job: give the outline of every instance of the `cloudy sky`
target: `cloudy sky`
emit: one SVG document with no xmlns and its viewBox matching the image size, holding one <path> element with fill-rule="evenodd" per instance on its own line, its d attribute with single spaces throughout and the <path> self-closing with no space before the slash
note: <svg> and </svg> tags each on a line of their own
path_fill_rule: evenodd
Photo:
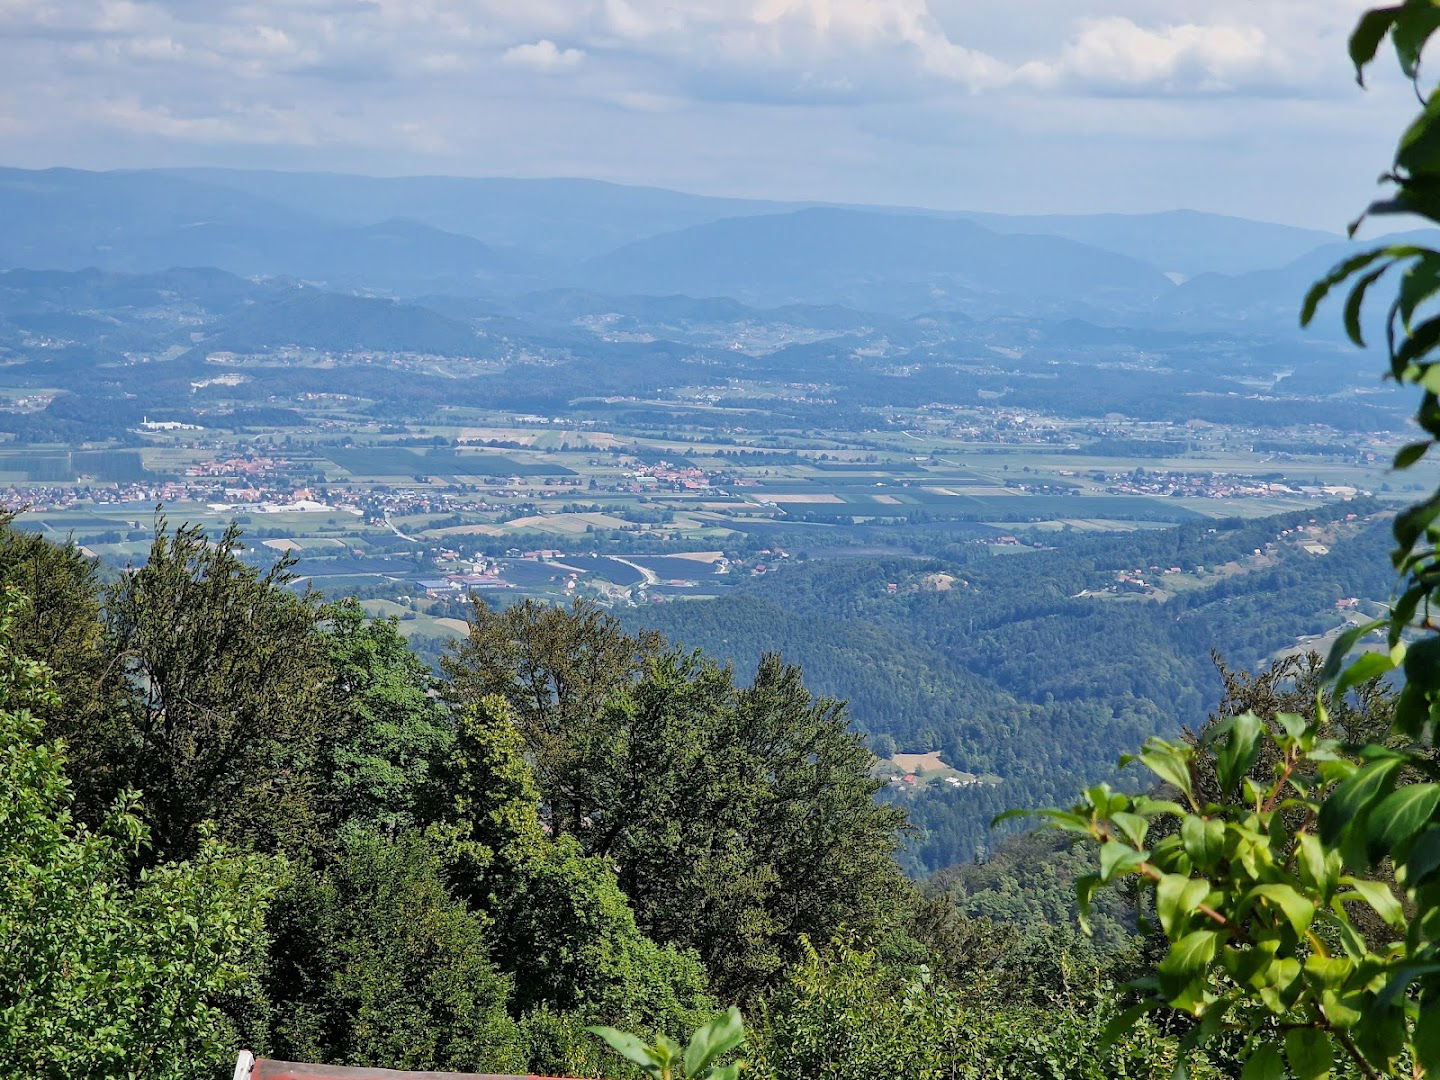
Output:
<svg viewBox="0 0 1440 1080">
<path fill-rule="evenodd" d="M 714 193 L 1028 212 L 1192 208 L 1338 228 L 1365 200 L 1415 99 L 1387 67 L 1368 93 L 1356 87 L 1345 62 L 1344 38 L 1364 2 L 1353 0 L 0 0 L 0 164 L 102 168 L 197 164 L 401 174 L 583 176 Z"/>
</svg>

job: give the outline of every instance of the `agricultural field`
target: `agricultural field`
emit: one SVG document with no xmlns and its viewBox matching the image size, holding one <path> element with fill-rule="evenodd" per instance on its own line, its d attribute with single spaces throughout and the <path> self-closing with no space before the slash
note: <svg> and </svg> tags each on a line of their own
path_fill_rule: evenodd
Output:
<svg viewBox="0 0 1440 1080">
<path fill-rule="evenodd" d="M 978 408 L 893 410 L 881 429 L 802 431 L 778 428 L 757 408 L 745 409 L 747 425 L 718 433 L 713 423 L 652 422 L 644 415 L 607 416 L 604 404 L 564 422 L 453 407 L 422 421 L 385 425 L 327 400 L 303 424 L 223 433 L 184 428 L 140 432 L 128 447 L 0 446 L 0 488 L 20 527 L 74 540 L 103 561 L 121 566 L 143 559 L 160 515 L 217 533 L 234 521 L 244 530 L 257 563 L 288 558 L 301 586 L 406 604 L 423 597 L 449 610 L 474 591 L 499 604 L 527 596 L 588 597 L 613 606 L 708 598 L 797 558 L 838 558 L 975 543 L 996 554 L 1023 553 L 1070 536 L 1118 534 L 1216 518 L 1264 516 L 1363 493 L 1400 498 L 1407 494 L 1364 438 L 1296 439 L 1308 453 L 1255 450 L 1245 429 L 1211 424 L 1199 429 L 1114 421 L 1098 433 L 1094 424 Z M 406 632 L 441 638 L 455 631 L 426 614 L 407 607 Z"/>
</svg>

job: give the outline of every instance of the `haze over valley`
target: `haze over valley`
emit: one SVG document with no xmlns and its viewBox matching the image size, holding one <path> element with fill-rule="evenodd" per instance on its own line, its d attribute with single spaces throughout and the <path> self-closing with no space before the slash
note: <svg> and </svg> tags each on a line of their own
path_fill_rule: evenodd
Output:
<svg viewBox="0 0 1440 1080">
<path fill-rule="evenodd" d="M 370 613 L 399 615 L 405 636 L 432 662 L 465 627 L 467 596 L 591 600 L 750 671 L 766 649 L 802 664 L 814 688 L 847 700 L 891 787 L 924 828 L 911 845 L 911 869 L 929 872 L 988 849 L 987 819 L 1015 802 L 1060 797 L 1146 735 L 1201 722 L 1219 692 L 1209 653 L 1246 667 L 1325 644 L 1383 600 L 1389 585 L 1374 565 L 1388 508 L 1412 488 L 1388 472 L 1388 448 L 1406 422 L 1403 396 L 1377 380 L 1333 326 L 1299 332 L 1296 297 L 1348 249 L 1341 235 L 1194 212 L 1025 216 L 713 198 L 588 181 L 401 178 L 203 169 L 102 172 L 9 169 L 1 173 L 0 302 L 0 474 L 17 527 L 65 540 L 117 570 L 145 554 L 162 512 L 216 530 L 242 522 L 256 562 L 292 557 L 304 586 L 361 597 Z M 995 667 L 996 650 L 1025 655 L 1060 631 L 1048 670 Z M 1120 641 L 1153 653 L 1145 664 L 1106 667 Z"/>
</svg>

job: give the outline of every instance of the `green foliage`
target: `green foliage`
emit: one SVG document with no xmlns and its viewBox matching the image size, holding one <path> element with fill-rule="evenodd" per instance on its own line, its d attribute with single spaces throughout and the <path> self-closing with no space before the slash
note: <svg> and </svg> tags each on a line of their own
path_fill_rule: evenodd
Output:
<svg viewBox="0 0 1440 1080">
<path fill-rule="evenodd" d="M 327 730 L 322 734 L 324 757 L 319 766 L 323 802 L 330 820 L 356 822 L 391 835 L 433 820 L 440 797 L 436 782 L 438 769 L 448 753 L 454 727 L 443 705 L 434 697 L 435 680 L 406 644 L 394 619 L 369 619 L 356 600 L 350 599 L 324 607 L 324 643 L 327 648 L 334 702 Z"/>
<path fill-rule="evenodd" d="M 612 619 L 591 609 L 517 608 L 498 615 L 478 606 L 470 639 L 445 661 L 455 700 L 474 703 L 482 691 L 503 695 L 535 769 L 546 820 L 556 835 L 574 839 L 585 855 L 613 861 L 642 931 L 657 940 L 698 950 L 719 993 L 742 996 L 771 981 L 796 954 L 800 935 L 829 936 L 843 927 L 873 933 L 893 920 L 904 888 L 893 858 L 904 816 L 873 800 L 880 784 L 869 776 L 870 757 L 838 702 L 811 696 L 797 669 L 767 655 L 749 687 L 735 687 L 731 671 L 697 655 L 660 651 L 658 640 L 626 637 Z"/>
<path fill-rule="evenodd" d="M 662 1034 L 649 1044 L 633 1035 L 605 1026 L 596 1026 L 588 1029 L 603 1040 L 622 1057 L 636 1066 L 651 1080 L 737 1080 L 742 1066 L 738 1062 L 725 1065 L 715 1064 L 718 1059 L 732 1052 L 743 1043 L 745 1036 L 743 1020 L 737 1007 L 732 1006 L 695 1031 L 684 1051 L 672 1040 Z"/>
<path fill-rule="evenodd" d="M 1135 985 L 1147 995 L 1124 1019 L 1166 1005 L 1196 1018 L 1185 1045 L 1200 1045 L 1226 1030 L 1247 1035 L 1256 1069 L 1283 1050 L 1293 1072 L 1302 1077 L 1329 1075 L 1331 1056 L 1346 1058 L 1367 1076 L 1394 1075 L 1411 1061 L 1433 1070 L 1420 1034 L 1433 1022 L 1425 996 L 1411 992 L 1412 983 L 1426 986 L 1434 907 L 1403 868 L 1399 879 L 1419 915 L 1412 921 L 1387 881 L 1364 872 L 1385 853 L 1387 837 L 1414 835 L 1434 811 L 1430 783 L 1393 789 L 1405 761 L 1401 755 L 1372 746 L 1360 761 L 1348 759 L 1339 741 L 1318 736 L 1319 723 L 1281 712 L 1274 729 L 1249 712 L 1215 726 L 1201 746 L 1151 739 L 1138 758 L 1185 801 L 1124 795 L 1103 786 L 1092 788 L 1073 811 L 1045 811 L 1056 827 L 1087 837 L 1098 849 L 1100 871 L 1077 884 L 1082 911 L 1096 888 L 1129 876 L 1147 885 L 1168 947 L 1153 976 Z M 1368 942 L 1357 928 L 1354 911 L 1369 908 L 1389 929 L 1380 942 Z M 1207 757 L 1218 783 L 1219 801 L 1200 802 L 1194 791 Z M 1264 746 L 1274 751 L 1273 776 L 1260 783 L 1247 773 Z"/>
<path fill-rule="evenodd" d="M 494 695 L 459 713 L 457 733 L 446 780 L 455 800 L 449 820 L 431 830 L 443 850 L 458 892 L 493 921 L 494 955 L 501 968 L 515 977 L 514 1009 L 574 1010 L 589 1018 L 642 1026 L 687 1025 L 710 1007 L 703 972 L 693 954 L 658 944 L 642 933 L 610 862 L 583 854 L 573 837 L 550 837 L 541 826 L 539 794 L 523 752 L 523 742 L 506 701 Z"/>
<path fill-rule="evenodd" d="M 449 894 L 441 878 L 441 863 L 420 834 L 408 831 L 391 841 L 353 826 L 344 834 L 341 855 L 324 869 L 297 870 L 287 878 L 271 912 L 271 959 L 264 977 L 271 1052 L 288 1059 L 404 1069 L 448 1068 L 484 1072 L 516 1072 L 525 1066 L 523 1039 L 507 1012 L 511 981 L 496 970 L 489 951 L 489 920 Z"/>
<path fill-rule="evenodd" d="M 213 544 L 199 527 L 185 526 L 170 533 L 162 521 L 147 563 L 115 584 L 106 599 L 106 633 L 114 671 L 128 690 L 110 736 L 109 757 L 117 783 L 143 792 L 159 855 L 192 850 L 201 821 L 216 820 L 222 836 L 265 848 L 293 848 L 313 841 L 318 825 L 311 770 L 323 721 L 317 704 L 325 679 L 325 657 L 315 628 L 319 615 L 316 602 L 282 588 L 291 578 L 284 560 L 263 573 L 239 560 L 239 531 L 233 526 Z"/>
<path fill-rule="evenodd" d="M 1261 1076 L 1280 1058 L 1278 1027 L 1284 1027 L 1283 1051 L 1292 1073 L 1303 1078 L 1328 1075 L 1335 1055 L 1351 1059 L 1368 1077 L 1393 1073 L 1411 1061 L 1415 1075 L 1440 1074 L 1440 782 L 1431 747 L 1440 735 L 1440 642 L 1431 611 L 1440 581 L 1440 495 L 1439 491 L 1395 517 L 1393 562 L 1400 577 L 1389 616 L 1342 633 L 1322 674 L 1334 696 L 1395 670 L 1404 673 L 1404 687 L 1394 705 L 1393 730 L 1349 747 L 1323 737 L 1324 701 L 1316 723 L 1282 712 L 1277 733 L 1248 713 L 1232 719 L 1210 755 L 1221 803 L 1200 802 L 1192 780 L 1197 749 L 1151 744 L 1140 760 L 1185 795 L 1190 809 L 1130 801 L 1097 788 L 1074 816 L 1055 815 L 1061 826 L 1088 833 L 1101 843 L 1102 878 L 1134 872 L 1151 880 L 1170 950 L 1158 973 L 1157 998 L 1200 1016 L 1202 1036 L 1228 1015 L 1258 1034 L 1263 1010 L 1274 1016 L 1252 1070 Z M 1364 347 L 1364 301 L 1386 274 L 1397 280 L 1383 323 L 1390 378 L 1421 391 L 1415 419 L 1427 437 L 1398 451 L 1395 468 L 1412 468 L 1440 438 L 1440 318 L 1432 310 L 1440 290 L 1440 251 L 1408 243 L 1372 249 L 1342 261 L 1309 291 L 1300 313 L 1308 324 L 1331 291 L 1348 286 L 1342 317 L 1349 338 Z M 1393 189 L 1351 225 L 1352 234 L 1368 215 L 1414 214 L 1440 224 L 1440 89 L 1425 90 L 1420 83 L 1420 57 L 1440 22 L 1431 0 L 1406 0 L 1364 13 L 1350 38 L 1349 52 L 1360 80 L 1387 38 L 1423 106 L 1399 140 L 1391 168 L 1380 178 Z M 1388 930 L 1377 943 L 1360 935 L 1349 912 L 1369 908 Z M 1272 782 L 1261 784 L 1244 774 L 1270 743 L 1278 754 Z M 1179 833 L 1150 845 L 1149 819 L 1173 814 L 1183 819 Z M 1384 629 L 1386 649 L 1345 659 L 1372 632 Z M 1395 890 L 1375 870 L 1384 864 L 1394 872 Z"/>
<path fill-rule="evenodd" d="M 947 983 L 926 969 L 889 966 L 875 953 L 838 940 L 823 953 L 810 948 L 763 1010 L 755 1027 L 751 1050 L 755 1073 L 776 1080 L 824 1077 L 836 1080 L 867 1080 L 879 1076 L 908 1080 L 1100 1080 L 1166 1077 L 1179 1057 L 1178 1046 L 1148 1023 L 1140 1025 L 1111 1050 L 1100 1045 L 1100 1033 L 1115 1011 L 1106 996 L 1056 992 L 1041 1006 L 1010 999 L 999 979 L 991 980 L 985 968 L 973 972 L 968 980 Z M 1196 1078 L 1219 1076 L 1202 1057 L 1194 1059 Z"/>
<path fill-rule="evenodd" d="M 42 726 L 32 709 L 56 707 L 58 700 L 43 665 L 17 657 L 11 642 L 22 601 L 8 589 L 0 603 L 0 832 L 0 1060 L 0 1069 L 6 1076 L 187 1078 L 233 1054 L 233 1039 L 219 1005 L 250 982 L 249 959 L 263 947 L 263 912 L 272 890 L 273 860 L 229 854 L 204 835 L 192 861 L 155 865 L 132 878 L 127 864 L 135 849 L 148 842 L 148 832 L 136 815 L 133 795 L 120 800 L 98 832 L 74 823 L 63 745 L 44 741 Z"/>
</svg>

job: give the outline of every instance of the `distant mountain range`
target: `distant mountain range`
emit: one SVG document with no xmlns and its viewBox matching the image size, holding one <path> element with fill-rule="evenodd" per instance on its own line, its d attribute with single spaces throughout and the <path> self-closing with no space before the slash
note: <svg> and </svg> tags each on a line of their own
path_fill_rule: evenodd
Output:
<svg viewBox="0 0 1440 1080">
<path fill-rule="evenodd" d="M 1203 329 L 1233 326 L 1292 333 L 1303 286 L 1350 247 L 1338 235 L 1191 211 L 1144 214 L 1022 216 L 719 198 L 585 180 L 390 178 L 212 169 L 101 172 L 0 169 L 0 268 L 121 271 L 141 275 L 178 267 L 213 267 L 251 279 L 286 279 L 336 291 L 401 298 L 428 296 L 495 301 L 497 317 L 515 315 L 511 302 L 518 296 L 685 297 L 706 303 L 722 299 L 767 309 L 790 305 L 852 309 L 879 318 L 951 313 L 971 317 L 1078 318 L 1101 324 Z M 453 327 L 430 326 L 423 337 L 453 342 Z"/>
<path fill-rule="evenodd" d="M 583 265 L 581 275 L 592 287 L 630 293 L 679 293 L 695 296 L 724 296 L 759 305 L 836 303 L 864 310 L 898 313 L 943 308 L 997 307 L 1009 311 L 1032 305 L 1075 304 L 1124 309 L 1146 305 L 1175 286 L 1150 264 L 1064 238 L 1033 234 L 1001 235 L 968 221 L 815 207 L 783 214 L 729 218 L 637 241 Z"/>
</svg>

